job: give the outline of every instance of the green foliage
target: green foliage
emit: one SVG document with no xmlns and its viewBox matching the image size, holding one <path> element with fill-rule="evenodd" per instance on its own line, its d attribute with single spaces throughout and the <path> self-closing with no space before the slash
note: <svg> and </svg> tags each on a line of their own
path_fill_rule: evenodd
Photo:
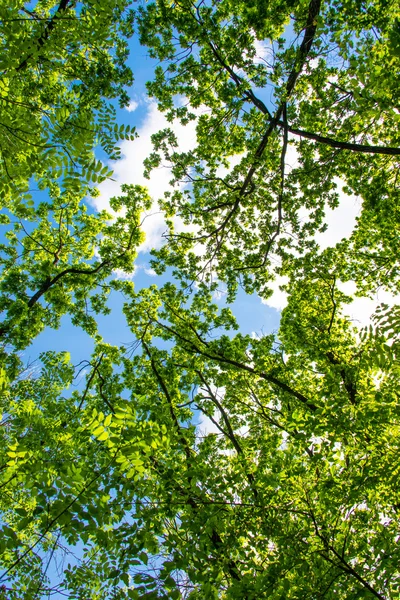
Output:
<svg viewBox="0 0 400 600">
<path fill-rule="evenodd" d="M 30 207 L 32 177 L 36 180 L 39 189 L 51 188 L 59 178 L 64 189 L 80 193 L 87 183 L 101 181 L 109 174 L 109 169 L 94 159 L 93 148 L 99 143 L 111 158 L 119 155 L 118 141 L 134 135 L 133 131 L 115 123 L 115 110 L 109 100 L 119 98 L 121 105 L 126 104 L 128 100 L 124 87 L 132 82 L 132 75 L 125 63 L 127 55 L 127 36 L 132 35 L 132 15 L 125 0 L 82 2 L 75 3 L 70 0 L 52 1 L 39 1 L 32 3 L 14 2 L 6 3 L 0 8 L 1 34 L 0 118 L 1 142 L 0 190 L 3 207 Z"/>
<path fill-rule="evenodd" d="M 2 63 L 0 82 L 0 191 L 3 198 L 0 297 L 2 312 L 0 370 L 0 597 L 38 599 L 58 592 L 75 599 L 285 599 L 394 600 L 400 593 L 399 552 L 399 307 L 379 306 L 370 327 L 359 331 L 345 313 L 351 298 L 342 292 L 342 282 L 355 281 L 358 295 L 374 294 L 378 288 L 399 292 L 398 85 L 399 2 L 342 0 L 295 2 L 157 0 L 137 6 L 135 17 L 142 42 L 159 62 L 148 88 L 169 120 L 196 121 L 197 142 L 191 152 L 183 153 L 171 128 L 153 136 L 154 150 L 145 163 L 146 173 L 168 160 L 174 180 L 162 203 L 169 224 L 167 243 L 153 255 L 158 274 L 171 267 L 176 281 L 135 291 L 132 283 L 114 277 L 117 268 L 132 274 L 141 234 L 141 212 L 152 206 L 145 188 L 127 185 L 110 203 L 113 215 L 87 211 L 84 197 L 111 172 L 94 154 L 99 145 L 112 159 L 119 156 L 118 141 L 134 137 L 134 131 L 116 122 L 112 100 L 125 104 L 131 75 L 125 64 L 134 17 L 125 0 L 55 3 L 50 0 L 26 4 L 16 1 L 0 8 Z M 268 299 L 275 275 L 285 275 L 288 298 L 278 333 L 249 336 L 240 331 L 234 315 L 237 286 Z M 46 327 L 57 328 L 65 315 L 94 339 L 92 356 L 75 366 L 67 352 L 44 351 L 37 363 L 27 365 L 21 354 Z M 338 205 L 340 188 L 360 198 L 360 213 L 352 234 L 333 247 L 320 249 L 314 235 L 324 232 L 326 211 Z M 116 347 L 101 339 L 96 316 L 108 314 L 109 291 L 121 293 L 132 345 Z M 228 286 L 228 304 L 218 304 L 213 297 L 221 281 Z M 177 216 L 191 229 L 180 233 L 174 231 Z M 36 186 L 44 193 L 30 198 L 29 188 Z"/>
<path fill-rule="evenodd" d="M 3 339 L 17 349 L 25 348 L 47 325 L 58 329 L 62 315 L 69 314 L 74 324 L 80 326 L 92 336 L 98 331 L 95 319 L 91 314 L 107 313 L 106 299 L 114 284 L 108 278 L 117 267 L 128 272 L 132 271 L 136 248 L 143 239 L 139 226 L 141 210 L 148 205 L 149 200 L 146 190 L 138 186 L 124 186 L 122 195 L 112 203 L 119 212 L 124 211 L 124 217 L 119 216 L 109 225 L 110 216 L 105 213 L 88 214 L 81 198 L 72 192 L 61 193 L 56 185 L 48 202 L 41 202 L 27 213 L 16 214 L 10 222 L 5 235 L 7 243 L 0 245 L 2 273 L 0 284 L 1 294 L 0 305 L 6 316 L 1 325 L 0 333 Z"/>
<path fill-rule="evenodd" d="M 154 136 L 155 151 L 148 162 L 149 169 L 161 160 L 170 162 L 175 182 L 186 181 L 192 186 L 190 194 L 179 189 L 165 197 L 164 208 L 169 216 L 177 215 L 197 233 L 176 235 L 171 228 L 169 244 L 159 252 L 160 262 L 179 266 L 180 274 L 189 281 L 201 276 L 208 281 L 213 276 L 226 281 L 232 294 L 238 284 L 267 298 L 274 270 L 293 270 L 294 257 L 307 255 L 315 247 L 314 234 L 323 230 L 325 209 L 338 205 L 338 178 L 345 183 L 344 190 L 363 199 L 363 211 L 349 243 L 345 276 L 369 291 L 378 281 L 396 287 L 397 273 L 388 273 L 385 261 L 393 267 L 398 240 L 398 194 L 397 175 L 399 150 L 397 84 L 398 58 L 391 50 L 398 23 L 399 2 L 387 4 L 350 2 L 272 3 L 260 10 L 258 3 L 219 1 L 203 4 L 183 0 L 173 5 L 160 1 L 141 10 L 138 21 L 143 42 L 150 46 L 152 54 L 162 61 L 147 89 L 170 119 L 177 117 L 184 123 L 197 116 L 197 146 L 182 154 L 167 129 Z M 190 253 L 196 245 L 204 245 L 204 267 L 202 271 Z M 182 268 L 182 253 L 188 256 Z"/>
</svg>

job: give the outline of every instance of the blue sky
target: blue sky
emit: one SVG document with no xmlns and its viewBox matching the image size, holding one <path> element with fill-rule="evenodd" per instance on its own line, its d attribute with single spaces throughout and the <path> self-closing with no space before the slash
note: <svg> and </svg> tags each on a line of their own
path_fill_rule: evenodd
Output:
<svg viewBox="0 0 400 600">
<path fill-rule="evenodd" d="M 118 109 L 119 121 L 136 127 L 140 138 L 134 141 L 124 141 L 121 145 L 123 159 L 110 165 L 114 170 L 113 180 L 104 182 L 100 187 L 100 196 L 93 201 L 92 210 L 107 209 L 110 197 L 118 194 L 122 183 L 134 183 L 147 186 L 155 204 L 144 224 L 146 239 L 138 254 L 136 272 L 123 275 L 134 281 L 136 288 L 146 287 L 152 284 L 163 285 L 168 279 L 168 275 L 155 276 L 150 269 L 150 251 L 152 247 L 159 247 L 162 242 L 162 234 L 166 229 L 163 217 L 157 206 L 157 201 L 168 188 L 169 174 L 168 169 L 161 168 L 154 171 L 149 181 L 143 179 L 143 161 L 152 150 L 150 137 L 160 129 L 168 125 L 163 115 L 159 113 L 154 102 L 146 96 L 145 82 L 151 78 L 156 62 L 148 58 L 146 49 L 142 48 L 135 37 L 131 42 L 131 52 L 129 63 L 134 73 L 135 83 L 129 91 L 131 102 L 127 109 Z M 280 313 L 286 302 L 285 294 L 278 288 L 281 282 L 277 281 L 273 286 L 274 293 L 267 303 L 263 303 L 258 296 L 248 296 L 240 291 L 232 308 L 243 333 L 267 334 L 278 330 Z M 46 329 L 24 353 L 25 362 L 31 362 L 44 350 L 68 351 L 75 364 L 90 357 L 94 342 L 82 330 L 72 325 L 69 318 L 65 317 L 59 330 Z M 351 232 L 361 205 L 359 199 L 341 194 L 341 200 L 337 209 L 327 211 L 328 230 L 319 236 L 318 241 L 322 247 L 332 245 Z M 123 301 L 120 295 L 112 293 L 109 304 L 112 311 L 110 315 L 99 318 L 99 329 L 106 342 L 116 345 L 126 345 L 132 342 L 132 335 L 126 324 L 122 309 Z M 381 292 L 379 297 L 374 299 L 357 299 L 347 312 L 362 325 L 367 322 L 378 301 L 390 301 L 388 295 Z M 195 132 L 193 122 L 186 128 L 174 122 L 172 126 L 183 150 L 190 150 L 195 142 Z M 296 163 L 295 149 L 289 147 L 287 156 L 288 168 Z M 269 49 L 261 44 L 257 48 L 260 60 Z M 223 306 L 226 299 L 223 294 L 215 300 Z M 212 430 L 210 423 L 203 422 L 203 429 Z M 355 291 L 349 283 L 343 289 L 350 292 Z"/>
<path fill-rule="evenodd" d="M 195 122 L 184 127 L 177 123 L 170 124 L 158 110 L 154 101 L 147 96 L 145 83 L 151 78 L 157 62 L 148 57 L 147 49 L 141 47 L 136 36 L 131 41 L 129 62 L 135 77 L 134 85 L 128 90 L 131 101 L 126 109 L 117 109 L 118 121 L 135 126 L 139 137 L 133 141 L 121 142 L 122 160 L 108 164 L 114 171 L 113 178 L 100 185 L 100 196 L 94 200 L 91 208 L 95 210 L 108 209 L 110 197 L 118 194 L 122 183 L 132 183 L 146 186 L 153 200 L 153 207 L 149 212 L 143 226 L 147 239 L 139 249 L 135 273 L 118 275 L 134 280 L 136 289 L 154 284 L 160 286 L 168 280 L 168 276 L 155 276 L 150 267 L 150 250 L 161 246 L 163 233 L 166 229 L 164 218 L 157 205 L 157 201 L 169 187 L 170 174 L 168 168 L 162 167 L 153 171 L 149 181 L 143 177 L 143 161 L 152 150 L 151 135 L 164 127 L 171 127 L 177 136 L 181 149 L 188 152 L 195 145 Z M 274 292 L 268 303 L 264 303 L 256 296 L 248 296 L 241 292 L 232 307 L 243 333 L 265 334 L 278 331 L 280 312 L 286 303 L 286 295 L 278 288 L 282 282 L 278 280 L 271 286 Z M 45 330 L 25 352 L 26 360 L 33 359 L 41 352 L 48 349 L 69 351 L 74 363 L 89 357 L 93 346 L 92 340 L 65 317 L 59 330 Z M 326 221 L 329 227 L 326 232 L 317 236 L 321 247 L 330 246 L 351 233 L 361 206 L 360 200 L 341 193 L 341 202 L 336 210 L 327 209 Z M 122 298 L 114 292 L 110 297 L 109 305 L 112 310 L 111 315 L 99 319 L 100 332 L 106 342 L 117 345 L 128 344 L 133 340 L 122 313 Z M 358 299 L 348 308 L 348 313 L 360 325 L 366 324 L 378 301 L 391 302 L 388 295 L 382 292 L 376 299 Z M 268 58 L 269 46 L 256 42 L 257 60 Z M 290 145 L 287 154 L 287 169 L 296 165 L 296 152 Z M 348 282 L 342 290 L 352 293 L 355 289 Z M 215 300 L 223 306 L 225 299 L 223 294 Z"/>
<path fill-rule="evenodd" d="M 136 37 L 131 40 L 131 52 L 129 62 L 135 77 L 134 85 L 129 90 L 131 101 L 129 106 L 124 109 L 117 108 L 118 121 L 135 126 L 140 137 L 134 141 L 124 141 L 121 145 L 123 157 L 120 161 L 109 163 L 114 170 L 113 178 L 100 185 L 101 196 L 93 200 L 91 207 L 95 210 L 108 209 L 110 197 L 118 194 L 122 183 L 135 183 L 147 186 L 154 201 L 154 206 L 148 215 L 144 224 L 146 240 L 141 246 L 137 261 L 135 273 L 118 275 L 134 280 L 136 289 L 154 284 L 161 286 L 169 279 L 168 275 L 156 276 L 150 267 L 150 251 L 152 247 L 159 247 L 162 242 L 162 234 L 166 229 L 163 216 L 157 206 L 157 201 L 167 189 L 170 177 L 168 169 L 159 168 L 148 181 L 143 176 L 143 161 L 152 149 L 150 136 L 161 128 L 168 126 L 164 116 L 158 111 L 154 102 L 147 97 L 145 83 L 151 78 L 156 61 L 148 57 L 147 50 L 140 45 Z M 92 340 L 80 329 L 72 325 L 69 317 L 63 317 L 61 328 L 57 330 L 45 329 L 24 353 L 27 361 L 35 359 L 39 353 L 48 350 L 65 350 L 69 352 L 74 363 L 89 357 L 93 346 Z M 258 297 L 249 297 L 241 291 L 233 307 L 243 333 L 257 332 L 259 334 L 277 331 L 279 324 L 279 307 L 270 307 L 262 303 Z M 99 317 L 99 329 L 106 342 L 117 345 L 128 344 L 133 339 L 122 312 L 123 300 L 117 293 L 112 293 L 109 300 L 109 305 L 112 310 L 111 315 Z M 183 148 L 189 151 L 195 142 L 195 132 L 193 123 L 186 128 L 174 122 L 172 126 Z M 224 294 L 215 300 L 224 305 Z"/>
</svg>

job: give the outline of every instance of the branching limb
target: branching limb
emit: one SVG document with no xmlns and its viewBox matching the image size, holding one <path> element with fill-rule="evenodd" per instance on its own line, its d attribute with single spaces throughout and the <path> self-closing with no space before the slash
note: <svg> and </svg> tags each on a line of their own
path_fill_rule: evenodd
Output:
<svg viewBox="0 0 400 600">
<path fill-rule="evenodd" d="M 152 355 L 149 347 L 142 338 L 142 344 L 148 357 L 150 361 L 153 372 L 163 392 L 168 404 L 169 408 L 170 415 L 175 428 L 178 434 L 179 439 L 182 445 L 187 458 L 187 460 L 191 458 L 193 451 L 190 447 L 183 433 L 177 417 L 175 411 L 173 401 L 166 384 L 162 376 Z"/>
<path fill-rule="evenodd" d="M 43 47 L 49 36 L 52 30 L 53 30 L 63 13 L 75 3 L 75 0 L 61 0 L 54 14 L 48 21 L 45 27 L 43 32 L 36 42 L 36 46 L 37 52 Z M 15 70 L 20 71 L 26 68 L 29 61 L 33 54 L 29 54 L 18 66 Z"/>
<path fill-rule="evenodd" d="M 24 560 L 27 555 L 31 553 L 38 544 L 43 540 L 60 518 L 63 515 L 73 506 L 76 502 L 101 476 L 111 465 L 118 451 L 117 451 L 110 462 L 105 467 L 95 474 L 95 476 L 85 485 L 83 487 L 79 493 L 75 495 L 71 501 L 50 521 L 43 532 L 39 535 L 37 540 L 32 544 L 23 552 L 17 558 L 6 570 L 0 577 L 0 582 L 6 580 L 8 574 L 15 569 L 18 564 Z"/>
<path fill-rule="evenodd" d="M 331 146 L 335 148 L 356 152 L 363 153 L 381 154 L 385 155 L 400 156 L 400 148 L 372 145 L 360 144 L 335 140 L 332 138 L 295 128 L 289 125 L 288 126 L 288 131 L 293 134 L 302 137 L 316 141 L 316 142 Z M 283 123 L 281 120 L 278 125 L 283 127 Z"/>
<path fill-rule="evenodd" d="M 95 365 L 93 365 L 93 369 L 86 386 L 80 402 L 78 406 L 78 411 L 81 409 L 87 396 L 89 390 L 93 381 L 95 375 L 97 375 L 100 381 L 99 392 L 101 397 L 104 402 L 108 407 L 113 414 L 115 413 L 114 408 L 106 397 L 103 390 L 105 384 L 105 380 L 100 371 L 100 366 L 102 361 L 104 357 L 104 353 L 102 353 L 99 358 Z"/>
<path fill-rule="evenodd" d="M 167 325 L 159 321 L 154 321 L 158 326 L 170 332 L 174 337 L 179 339 L 184 342 L 186 351 L 193 353 L 199 354 L 214 361 L 234 366 L 241 370 L 246 371 L 261 378 L 270 383 L 294 397 L 307 407 L 307 408 L 313 412 L 317 410 L 317 406 L 313 403 L 304 395 L 276 377 L 270 374 L 259 371 L 248 365 L 227 357 L 220 352 L 213 352 L 205 348 L 200 348 L 191 340 L 184 337 L 184 336 Z"/>
</svg>

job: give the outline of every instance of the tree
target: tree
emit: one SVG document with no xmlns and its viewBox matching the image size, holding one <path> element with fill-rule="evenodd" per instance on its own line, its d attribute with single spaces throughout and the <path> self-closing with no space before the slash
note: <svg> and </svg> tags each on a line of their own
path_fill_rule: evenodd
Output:
<svg viewBox="0 0 400 600">
<path fill-rule="evenodd" d="M 132 83 L 132 74 L 125 64 L 127 49 L 126 38 L 132 33 L 132 15 L 127 9 L 129 2 L 122 1 L 77 3 L 70 0 L 61 0 L 60 3 L 39 1 L 35 3 L 12 2 L 0 8 L 2 58 L 1 63 L 1 128 L 2 132 L 1 159 L 1 185 L 3 206 L 16 207 L 32 197 L 28 193 L 34 177 L 40 189 L 52 187 L 61 177 L 64 186 L 79 193 L 83 184 L 100 180 L 110 172 L 94 159 L 93 150 L 98 142 L 109 156 L 118 153 L 117 142 L 130 134 L 130 130 L 115 127 L 115 110 L 109 100 L 117 97 L 123 106 L 129 100 L 123 87 Z"/>
<path fill-rule="evenodd" d="M 131 226 L 127 233 L 120 220 L 109 228 L 106 215 L 88 215 L 83 200 L 86 194 L 98 192 L 89 186 L 111 175 L 109 168 L 95 158 L 94 149 L 99 144 L 110 158 L 119 156 L 118 140 L 133 138 L 134 132 L 128 127 L 116 125 L 113 101 L 116 97 L 123 106 L 128 100 L 124 86 L 132 82 L 131 72 L 125 65 L 127 38 L 132 32 L 132 15 L 126 1 L 77 3 L 63 0 L 59 3 L 39 2 L 34 6 L 19 1 L 5 6 L 0 10 L 2 55 L 0 122 L 2 135 L 0 182 L 3 206 L 2 223 L 7 226 L 2 252 L 1 308 L 7 314 L 0 328 L 0 336 L 16 348 L 22 349 L 47 325 L 58 326 L 61 315 L 72 311 L 73 318 L 94 334 L 95 326 L 84 307 L 88 296 L 116 268 L 131 265 L 133 248 L 139 243 L 137 208 L 148 200 L 145 192 L 136 187 L 127 193 L 124 200 L 115 200 L 116 211 L 125 203 Z M 91 299 L 96 312 L 103 310 L 106 292 L 105 288 Z M 92 263 L 96 246 L 101 259 Z M 47 306 L 41 306 L 39 299 L 46 298 Z M 75 302 L 70 301 L 76 291 Z"/>
<path fill-rule="evenodd" d="M 191 153 L 182 153 L 170 128 L 154 136 L 154 151 L 145 164 L 148 171 L 167 159 L 172 167 L 173 182 L 162 203 L 170 223 L 164 246 L 153 255 L 157 272 L 172 267 L 176 282 L 135 291 L 131 283 L 110 278 L 116 267 L 131 271 L 140 237 L 140 211 L 151 203 L 143 187 L 126 187 L 111 207 L 124 210 L 110 223 L 108 215 L 87 215 L 82 202 L 90 171 L 79 138 L 92 159 L 96 138 L 77 127 L 74 136 L 62 138 L 59 149 L 69 167 L 55 176 L 43 150 L 28 172 L 22 161 L 20 180 L 36 176 L 48 186 L 49 201 L 27 205 L 23 189 L 15 190 L 6 216 L 11 218 L 7 243 L 3 244 L 2 307 L 8 311 L 1 330 L 4 343 L 2 381 L 2 564 L 6 598 L 37 598 L 58 590 L 72 598 L 288 598 L 395 599 L 399 593 L 399 505 L 397 454 L 399 445 L 398 356 L 398 310 L 382 306 L 369 330 L 359 331 L 343 311 L 350 298 L 341 291 L 341 282 L 353 280 L 364 295 L 381 287 L 398 292 L 398 118 L 396 72 L 399 62 L 398 2 L 284 2 L 159 0 L 138 7 L 135 17 L 142 42 L 160 63 L 147 89 L 171 119 L 196 120 L 198 142 Z M 104 98 L 124 82 L 122 54 L 113 59 L 112 46 L 120 31 L 131 33 L 132 17 L 119 21 L 126 5 L 96 3 L 74 7 L 61 3 L 57 8 L 31 11 L 27 25 L 34 41 L 12 68 L 21 72 L 21 90 L 37 71 L 31 64 L 44 64 L 43 81 L 59 103 L 75 91 L 75 78 L 84 81 L 77 92 L 94 124 Z M 43 353 L 41 369 L 26 371 L 18 354 L 46 326 L 56 327 L 65 313 L 95 338 L 93 356 L 74 367 L 66 354 Z M 275 275 L 287 276 L 288 304 L 282 314 L 279 333 L 256 337 L 240 332 L 234 315 L 237 286 L 267 299 Z M 324 229 L 325 210 L 339 204 L 338 184 L 362 199 L 362 209 L 353 233 L 333 248 L 319 249 L 314 234 Z M 86 306 L 90 300 L 94 312 L 107 312 L 106 295 L 111 288 L 124 294 L 124 316 L 134 338 L 131 347 L 114 348 L 101 339 Z M 87 42 L 93 17 L 104 56 L 87 81 L 68 50 Z M 48 569 L 57 556 L 75 549 L 79 549 L 55 588 Z M 212 295 L 220 282 L 227 284 L 228 304 L 217 306 Z M 57 64 L 63 85 L 54 87 L 47 61 Z M 198 415 L 209 418 L 217 433 L 202 433 Z M 191 227 L 192 233 L 173 231 L 176 215 Z M 67 390 L 85 367 L 85 383 L 72 392 Z M 11 27 L 17 47 L 25 31 L 19 22 Z M 44 136 L 46 118 L 37 118 L 34 135 Z M 71 38 L 70 47 L 53 36 L 57 28 Z M 70 177 L 74 154 L 84 158 Z M 23 219 L 43 219 L 34 231 Z M 115 131 L 98 117 L 101 131 Z M 14 20 L 25 9 L 11 7 Z M 53 137 L 62 116 L 55 114 Z M 255 58 L 261 46 L 265 57 Z"/>
<path fill-rule="evenodd" d="M 337 177 L 345 183 L 344 190 L 363 198 L 364 208 L 348 254 L 357 258 L 348 265 L 349 274 L 360 284 L 370 270 L 386 271 L 381 255 L 392 264 L 392 234 L 385 231 L 388 220 L 398 223 L 393 210 L 398 193 L 396 176 L 399 155 L 395 80 L 392 76 L 399 62 L 392 45 L 398 28 L 396 2 L 383 11 L 380 3 L 361 4 L 347 3 L 271 3 L 267 9 L 258 2 L 228 3 L 176 2 L 173 10 L 162 2 L 152 4 L 140 15 L 142 41 L 150 46 L 153 55 L 163 61 L 148 89 L 170 117 L 176 116 L 185 122 L 195 116 L 194 109 L 203 107 L 198 122 L 198 146 L 188 154 L 180 153 L 170 131 L 166 130 L 155 138 L 156 151 L 149 162 L 149 167 L 159 164 L 161 156 L 170 161 L 176 182 L 184 180 L 192 186 L 191 192 L 178 190 L 164 201 L 167 214 L 177 215 L 198 228 L 197 234 L 174 236 L 172 231 L 160 255 L 165 262 L 180 265 L 179 256 L 198 242 L 205 245 L 204 263 L 233 289 L 239 279 L 247 290 L 268 295 L 266 270 L 272 275 L 276 263 L 282 272 L 292 269 L 294 256 L 307 254 L 313 243 L 313 234 L 321 227 L 325 207 L 338 205 Z M 185 264 L 188 279 L 199 277 L 196 259 Z M 298 165 L 288 169 L 287 148 L 294 149 Z M 366 245 L 369 249 L 358 275 L 358 254 Z M 265 58 L 256 60 L 256 46 L 264 43 Z M 234 166 L 220 176 L 233 156 Z M 173 101 L 181 96 L 187 99 L 185 106 Z"/>
</svg>

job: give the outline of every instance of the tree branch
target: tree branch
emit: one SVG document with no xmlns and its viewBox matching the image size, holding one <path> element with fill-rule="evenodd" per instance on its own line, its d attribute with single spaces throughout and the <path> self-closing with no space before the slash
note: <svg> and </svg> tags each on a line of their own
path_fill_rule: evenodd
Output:
<svg viewBox="0 0 400 600">
<path fill-rule="evenodd" d="M 160 373 L 158 369 L 155 361 L 146 342 L 142 338 L 142 344 L 149 359 L 151 364 L 152 369 L 161 388 L 166 398 L 169 408 L 170 415 L 173 422 L 175 428 L 178 434 L 179 439 L 184 449 L 187 459 L 191 458 L 193 451 L 190 447 L 183 433 L 174 409 L 173 401 L 165 382 Z"/>
<path fill-rule="evenodd" d="M 208 383 L 200 371 L 195 371 L 206 388 L 210 398 L 220 412 L 224 421 L 227 430 L 227 434 L 217 423 L 217 426 L 224 435 L 229 438 L 239 457 L 245 458 L 244 452 L 238 441 L 236 436 L 233 430 L 228 416 L 224 408 L 216 396 L 211 389 Z M 258 492 L 255 486 L 255 480 L 254 475 L 245 468 L 245 474 L 255 498 L 256 500 L 258 496 Z"/>
<path fill-rule="evenodd" d="M 5 580 L 8 573 L 12 571 L 42 540 L 56 523 L 61 516 L 68 511 L 84 492 L 88 490 L 93 483 L 107 470 L 112 463 L 112 461 L 99 471 L 92 480 L 90 480 L 88 484 L 84 486 L 78 494 L 74 496 L 72 500 L 50 521 L 46 527 L 44 532 L 40 534 L 38 538 L 26 551 L 19 555 L 17 559 L 13 562 L 1 576 L 0 578 L 0 582 Z M 117 451 L 111 460 L 115 460 L 114 459 L 118 451 Z"/>
<path fill-rule="evenodd" d="M 310 132 L 295 128 L 289 125 L 288 126 L 288 131 L 293 134 L 302 137 L 313 140 L 317 142 L 337 148 L 355 152 L 366 153 L 389 155 L 395 156 L 400 155 L 400 148 L 372 145 L 359 144 L 355 143 L 341 141 Z M 282 121 L 278 123 L 279 127 L 284 125 Z"/>
<path fill-rule="evenodd" d="M 231 209 L 220 226 L 213 232 L 215 234 L 223 231 L 228 223 L 237 211 L 239 207 L 241 200 L 247 192 L 249 186 L 252 182 L 253 176 L 258 168 L 260 159 L 267 145 L 271 135 L 275 129 L 281 122 L 281 118 L 285 109 L 286 103 L 294 88 L 297 80 L 303 68 L 308 55 L 311 49 L 317 26 L 317 18 L 319 14 L 321 4 L 321 0 L 311 0 L 309 5 L 308 16 L 302 43 L 298 50 L 296 63 L 288 78 L 285 88 L 285 95 L 275 114 L 270 120 L 267 128 L 254 154 L 253 162 L 249 169 L 234 203 Z"/>
<path fill-rule="evenodd" d="M 154 321 L 157 325 L 173 334 L 173 336 L 180 339 L 190 347 L 185 349 L 190 352 L 194 352 L 212 360 L 231 365 L 255 375 L 274 385 L 283 391 L 294 397 L 307 407 L 307 408 L 313 412 L 317 410 L 317 406 L 301 393 L 294 389 L 284 382 L 272 375 L 256 370 L 248 365 L 229 358 L 220 353 L 211 354 L 209 350 L 199 349 L 193 341 L 182 336 L 181 334 L 162 322 L 155 320 Z"/>
<path fill-rule="evenodd" d="M 36 48 L 38 51 L 43 47 L 49 36 L 51 32 L 55 27 L 63 12 L 65 12 L 76 0 L 61 0 L 53 16 L 49 20 L 43 32 L 36 42 Z M 33 54 L 31 53 L 20 63 L 16 69 L 18 71 L 25 69 L 29 61 Z"/>
</svg>

